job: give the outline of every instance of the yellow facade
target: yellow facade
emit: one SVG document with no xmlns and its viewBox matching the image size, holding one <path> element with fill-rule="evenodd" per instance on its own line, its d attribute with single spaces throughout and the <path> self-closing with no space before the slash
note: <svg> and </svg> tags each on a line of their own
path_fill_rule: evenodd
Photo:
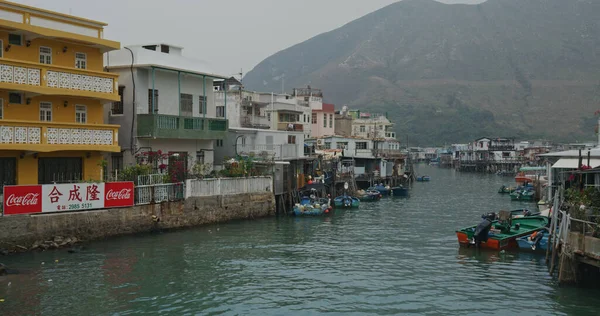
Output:
<svg viewBox="0 0 600 316">
<path fill-rule="evenodd" d="M 12 173 L 0 171 L 0 181 L 9 184 L 37 184 L 38 180 L 46 182 L 55 175 L 52 170 L 44 172 L 42 178 L 38 172 L 42 163 L 52 158 L 81 159 L 75 171 L 69 169 L 69 173 L 79 174 L 80 181 L 101 180 L 103 152 L 120 152 L 118 141 L 118 126 L 104 124 L 104 104 L 115 101 L 119 101 L 117 75 L 103 71 L 103 52 L 121 48 L 119 43 L 102 38 L 104 23 L 80 18 L 0 0 L 0 169 L 15 165 L 14 179 L 7 179 Z M 54 164 L 60 163 L 60 159 L 53 159 Z M 73 166 L 59 166 L 68 168 Z"/>
</svg>

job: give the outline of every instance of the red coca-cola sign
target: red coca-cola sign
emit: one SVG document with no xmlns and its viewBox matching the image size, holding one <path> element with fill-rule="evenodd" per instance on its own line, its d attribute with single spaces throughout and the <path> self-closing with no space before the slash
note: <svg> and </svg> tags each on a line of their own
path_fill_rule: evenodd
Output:
<svg viewBox="0 0 600 316">
<path fill-rule="evenodd" d="M 104 205 L 106 208 L 113 207 L 121 207 L 132 206 L 134 203 L 134 182 L 112 182 L 110 183 L 105 183 L 105 194 Z"/>
<path fill-rule="evenodd" d="M 4 192 L 3 211 L 5 215 L 9 215 L 33 213 L 37 213 L 42 212 L 42 200 L 41 202 L 42 187 L 37 185 L 32 185 L 30 186 L 4 186 Z"/>
</svg>

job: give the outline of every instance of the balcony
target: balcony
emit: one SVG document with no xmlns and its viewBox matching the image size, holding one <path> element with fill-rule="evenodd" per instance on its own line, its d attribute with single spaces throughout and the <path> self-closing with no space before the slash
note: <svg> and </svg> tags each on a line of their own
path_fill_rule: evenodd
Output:
<svg viewBox="0 0 600 316">
<path fill-rule="evenodd" d="M 83 124 L 69 123 L 42 122 L 9 120 L 0 120 L 0 150 L 17 150 L 35 152 L 72 151 L 94 151 L 119 152 L 120 148 L 118 144 L 118 125 Z"/>
<path fill-rule="evenodd" d="M 253 116 L 249 115 L 247 116 L 243 116 L 241 119 L 241 127 L 247 128 L 262 129 L 270 129 L 270 123 L 266 117 L 262 116 Z"/>
<path fill-rule="evenodd" d="M 238 145 L 236 149 L 239 155 L 251 156 L 259 158 L 262 158 L 262 160 L 277 160 L 294 159 L 299 158 L 298 151 L 298 146 L 295 144 L 288 144 L 270 145 Z"/>
<path fill-rule="evenodd" d="M 172 115 L 148 114 L 137 114 L 137 136 L 141 138 L 185 139 L 195 139 L 212 140 L 225 138 L 228 130 L 228 121 L 224 119 L 193 117 L 176 116 Z"/>
<path fill-rule="evenodd" d="M 497 145 L 490 145 L 488 148 L 489 151 L 515 151 L 515 149 L 514 145 L 506 145 L 501 144 Z"/>
<path fill-rule="evenodd" d="M 0 89 L 22 91 L 34 94 L 49 95 L 57 95 L 92 98 L 104 101 L 119 101 L 118 89 L 117 74 L 62 67 L 7 59 L 0 59 Z"/>
<path fill-rule="evenodd" d="M 303 124 L 294 123 L 286 122 L 281 122 L 277 124 L 277 130 L 282 131 L 304 132 L 304 128 Z"/>
</svg>

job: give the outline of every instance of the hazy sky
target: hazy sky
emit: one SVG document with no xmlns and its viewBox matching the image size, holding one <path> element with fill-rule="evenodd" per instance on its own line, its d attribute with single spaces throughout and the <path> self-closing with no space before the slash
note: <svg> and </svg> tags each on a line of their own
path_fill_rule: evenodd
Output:
<svg viewBox="0 0 600 316">
<path fill-rule="evenodd" d="M 11 0 L 13 1 L 46 9 L 79 16 L 108 23 L 104 33 L 105 38 L 122 42 L 122 46 L 161 42 L 184 47 L 184 55 L 204 60 L 209 63 L 214 71 L 223 75 L 233 75 L 243 69 L 244 74 L 267 57 L 281 50 L 324 32 L 332 30 L 364 15 L 397 1 L 392 0 L 167 0 Z M 438 0 L 447 3 L 479 3 L 485 0 Z"/>
</svg>

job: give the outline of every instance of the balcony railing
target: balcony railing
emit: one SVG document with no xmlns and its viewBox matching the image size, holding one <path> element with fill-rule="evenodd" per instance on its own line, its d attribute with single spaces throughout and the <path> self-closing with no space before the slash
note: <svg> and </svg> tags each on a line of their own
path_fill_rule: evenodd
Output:
<svg viewBox="0 0 600 316">
<path fill-rule="evenodd" d="M 270 124 L 267 118 L 262 116 L 253 116 L 247 115 L 249 116 L 243 116 L 241 119 L 241 126 L 247 128 L 266 129 L 270 129 Z"/>
<path fill-rule="evenodd" d="M 280 131 L 291 131 L 300 132 L 304 131 L 304 128 L 303 124 L 287 122 L 280 122 L 279 124 L 278 122 L 277 129 Z"/>
<path fill-rule="evenodd" d="M 512 145 L 490 145 L 488 148 L 489 151 L 512 151 L 516 150 L 514 146 Z"/>
<path fill-rule="evenodd" d="M 111 73 L 98 72 L 79 69 L 39 64 L 21 61 L 6 59 L 0 60 L 0 87 L 7 89 L 21 90 L 34 93 L 58 95 L 81 96 L 113 101 L 119 101 L 117 82 L 118 75 Z"/>
<path fill-rule="evenodd" d="M 292 159 L 297 158 L 301 156 L 298 152 L 298 146 L 295 144 L 288 144 L 270 145 L 237 145 L 237 153 L 241 155 L 253 156 L 265 160 L 271 160 Z"/>
<path fill-rule="evenodd" d="M 21 150 L 45 152 L 61 150 L 88 150 L 119 151 L 118 140 L 118 132 L 119 126 L 115 125 L 93 125 L 69 123 L 39 122 L 8 120 L 0 120 L 0 149 L 9 150 Z"/>
<path fill-rule="evenodd" d="M 228 130 L 228 121 L 224 119 L 193 117 L 176 116 L 172 115 L 150 114 L 137 114 L 138 124 L 137 130 L 138 137 L 147 138 L 184 139 L 221 139 L 225 137 Z"/>
</svg>

